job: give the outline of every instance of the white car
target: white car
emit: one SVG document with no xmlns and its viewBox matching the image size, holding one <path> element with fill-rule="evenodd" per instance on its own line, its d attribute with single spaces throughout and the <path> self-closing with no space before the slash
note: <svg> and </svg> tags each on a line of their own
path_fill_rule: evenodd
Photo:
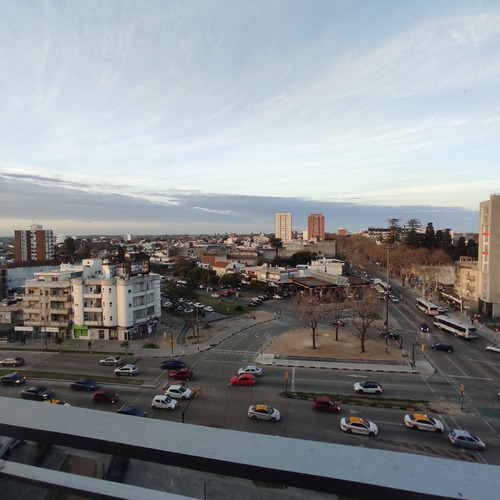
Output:
<svg viewBox="0 0 500 500">
<path fill-rule="evenodd" d="M 380 394 L 384 391 L 383 390 L 382 386 L 378 383 L 373 381 L 366 381 L 362 382 L 356 382 L 353 387 L 354 391 L 358 393 L 369 393 Z"/>
<path fill-rule="evenodd" d="M 444 429 L 444 425 L 440 420 L 429 417 L 424 414 L 409 414 L 404 416 L 404 422 L 406 426 L 414 430 L 423 430 L 435 432 L 442 432 Z"/>
<path fill-rule="evenodd" d="M 139 370 L 137 366 L 133 364 L 126 364 L 126 365 L 119 367 L 114 370 L 115 375 L 119 376 L 123 375 L 127 375 L 131 376 L 139 374 Z"/>
<path fill-rule="evenodd" d="M 488 345 L 486 348 L 486 350 L 494 352 L 500 352 L 500 345 Z"/>
<path fill-rule="evenodd" d="M 212 306 L 205 306 L 204 309 L 204 311 L 210 313 L 214 313 L 214 310 Z"/>
<path fill-rule="evenodd" d="M 166 395 L 176 399 L 189 399 L 191 398 L 193 394 L 191 390 L 190 389 L 180 385 L 172 385 L 166 390 L 165 395 Z"/>
<path fill-rule="evenodd" d="M 215 298 L 216 298 L 220 297 L 219 293 L 215 292 L 210 295 Z"/>
<path fill-rule="evenodd" d="M 261 376 L 262 374 L 262 369 L 259 367 L 253 365 L 249 365 L 249 366 L 239 368 L 238 371 L 238 375 L 245 374 L 251 374 L 255 376 Z"/>
<path fill-rule="evenodd" d="M 269 406 L 265 405 L 253 405 L 249 407 L 247 414 L 249 418 L 255 419 L 269 420 L 275 422 L 280 420 L 281 416 L 279 410 Z"/>
<path fill-rule="evenodd" d="M 171 397 L 167 395 L 157 395 L 153 397 L 152 404 L 151 403 L 152 408 L 162 409 L 173 410 L 175 409 L 177 405 L 177 401 Z"/>
<path fill-rule="evenodd" d="M 204 308 L 204 304 L 200 303 L 201 302 L 196 302 L 195 304 L 194 302 L 194 307 L 198 309 L 202 309 Z"/>
<path fill-rule="evenodd" d="M 374 436 L 378 435 L 378 429 L 376 425 L 372 422 L 359 417 L 345 417 L 341 419 L 340 427 L 343 431 L 349 433 L 353 433 L 371 436 Z"/>
</svg>

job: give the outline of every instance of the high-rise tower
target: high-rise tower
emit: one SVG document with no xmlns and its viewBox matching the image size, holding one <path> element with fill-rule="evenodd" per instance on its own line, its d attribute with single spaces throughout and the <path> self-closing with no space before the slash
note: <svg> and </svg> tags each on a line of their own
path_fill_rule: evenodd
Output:
<svg viewBox="0 0 500 500">
<path fill-rule="evenodd" d="M 275 237 L 280 238 L 283 242 L 287 242 L 292 240 L 292 218 L 291 213 L 287 212 L 278 212 L 275 217 Z"/>
<path fill-rule="evenodd" d="M 325 238 L 325 227 L 324 229 L 325 220 L 324 215 L 319 213 L 313 213 L 308 216 L 308 239 L 319 238 L 317 239 L 324 240 Z"/>
</svg>

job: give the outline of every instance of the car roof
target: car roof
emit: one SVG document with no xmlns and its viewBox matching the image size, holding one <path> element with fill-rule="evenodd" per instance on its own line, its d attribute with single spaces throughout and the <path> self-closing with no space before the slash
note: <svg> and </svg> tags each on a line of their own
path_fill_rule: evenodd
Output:
<svg viewBox="0 0 500 500">
<path fill-rule="evenodd" d="M 330 402 L 330 401 L 329 397 L 325 396 L 316 396 L 315 401 L 318 402 Z"/>
<path fill-rule="evenodd" d="M 472 437 L 472 435 L 467 431 L 460 429 L 453 429 L 449 432 L 451 432 L 458 436 L 468 437 Z"/>
<path fill-rule="evenodd" d="M 268 405 L 267 405 L 257 404 L 259 405 L 255 405 L 255 409 L 258 410 L 266 410 L 268 409 Z"/>
<path fill-rule="evenodd" d="M 363 423 L 367 422 L 366 420 L 360 417 L 353 416 L 347 418 L 346 421 L 352 423 Z"/>
<path fill-rule="evenodd" d="M 430 420 L 432 419 L 425 414 L 418 413 L 410 415 L 411 418 L 416 419 L 423 419 Z"/>
</svg>

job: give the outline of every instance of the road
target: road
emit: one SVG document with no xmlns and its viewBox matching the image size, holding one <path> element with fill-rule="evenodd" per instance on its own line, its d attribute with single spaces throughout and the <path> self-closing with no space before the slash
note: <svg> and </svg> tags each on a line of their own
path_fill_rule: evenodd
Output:
<svg viewBox="0 0 500 500">
<path fill-rule="evenodd" d="M 118 391 L 120 402 L 115 406 L 97 405 L 92 402 L 92 393 L 71 391 L 69 381 L 47 380 L 42 382 L 55 390 L 57 399 L 63 399 L 73 405 L 114 413 L 121 404 L 130 404 L 146 410 L 151 418 L 303 439 L 446 457 L 474 462 L 500 465 L 500 412 L 497 396 L 500 377 L 500 354 L 485 351 L 486 341 L 482 338 L 470 342 L 459 339 L 450 339 L 456 350 L 451 354 L 430 350 L 431 343 L 448 337 L 432 328 L 430 333 L 419 332 L 419 324 L 427 318 L 415 308 L 413 292 L 395 290 L 405 298 L 397 304 L 390 304 L 389 326 L 403 335 L 403 347 L 410 350 L 417 337 L 420 345 L 425 344 L 427 348 L 424 354 L 437 371 L 432 375 L 340 371 L 267 366 L 254 387 L 229 386 L 229 381 L 239 368 L 252 363 L 263 347 L 282 332 L 298 326 L 299 320 L 290 301 L 280 301 L 281 316 L 271 322 L 249 327 L 210 350 L 183 358 L 194 371 L 195 377 L 187 384 L 200 392 L 192 402 L 180 401 L 175 411 L 151 410 L 151 401 L 154 395 L 163 393 L 169 381 L 168 372 L 160 368 L 160 359 L 152 357 L 130 359 L 141 368 L 139 378 L 147 383 L 140 385 L 123 384 L 129 380 L 113 379 L 113 368 L 98 365 L 100 355 L 87 353 L 22 352 L 27 368 L 45 372 L 55 372 L 88 376 L 97 380 L 112 379 L 100 386 Z M 489 445 L 486 453 L 455 449 L 448 442 L 447 435 L 412 431 L 404 426 L 403 419 L 408 410 L 344 404 L 340 415 L 316 413 L 310 401 L 282 398 L 279 393 L 285 389 L 307 393 L 352 395 L 353 382 L 375 378 L 384 388 L 384 397 L 440 401 L 446 411 L 436 416 L 442 420 L 446 429 L 461 427 L 478 435 Z M 350 415 L 358 415 L 376 422 L 381 433 L 375 438 L 347 435 L 340 430 L 340 418 Z M 282 421 L 275 423 L 251 420 L 245 415 L 249 405 L 257 403 L 272 405 L 282 412 Z M 20 388 L 0 387 L 0 396 L 19 397 Z M 276 310 L 276 303 L 271 301 L 260 307 Z M 462 400 L 461 383 L 465 385 L 465 395 Z M 493 417 L 486 409 L 493 410 Z"/>
</svg>

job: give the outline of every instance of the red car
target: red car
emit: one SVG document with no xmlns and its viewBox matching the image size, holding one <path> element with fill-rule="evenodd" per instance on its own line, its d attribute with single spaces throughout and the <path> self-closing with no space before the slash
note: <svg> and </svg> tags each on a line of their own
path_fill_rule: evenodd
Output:
<svg viewBox="0 0 500 500">
<path fill-rule="evenodd" d="M 255 380 L 253 376 L 254 375 L 247 374 L 243 374 L 238 376 L 233 376 L 230 381 L 230 384 L 233 385 L 252 386 L 255 384 Z"/>
<path fill-rule="evenodd" d="M 222 291 L 221 293 L 220 291 L 220 296 L 225 297 L 229 297 L 230 293 L 231 292 L 226 291 Z"/>
<path fill-rule="evenodd" d="M 193 371 L 187 368 L 184 368 L 177 370 L 170 373 L 170 378 L 174 380 L 182 380 L 189 381 L 193 376 Z"/>
<path fill-rule="evenodd" d="M 99 390 L 93 395 L 93 399 L 95 403 L 113 404 L 117 402 L 118 400 L 118 395 L 112 391 L 106 390 Z"/>
<path fill-rule="evenodd" d="M 317 396 L 315 400 L 314 407 L 317 411 L 322 411 L 340 413 L 341 409 L 338 403 L 331 401 L 328 397 L 322 396 Z"/>
</svg>

